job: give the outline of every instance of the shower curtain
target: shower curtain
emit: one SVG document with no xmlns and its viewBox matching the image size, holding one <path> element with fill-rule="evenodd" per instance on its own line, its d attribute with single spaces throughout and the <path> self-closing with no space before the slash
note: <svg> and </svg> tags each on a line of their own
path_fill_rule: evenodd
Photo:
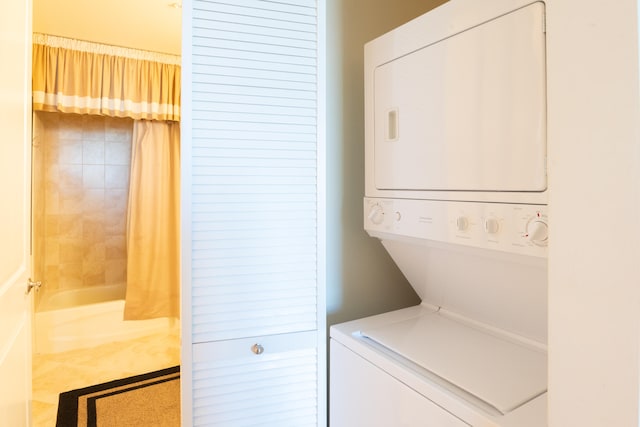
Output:
<svg viewBox="0 0 640 427">
<path fill-rule="evenodd" d="M 127 285 L 124 316 L 125 320 L 161 317 L 179 317 L 180 290 L 178 285 L 180 277 L 179 264 L 180 248 L 179 244 L 180 220 L 180 149 L 179 142 L 180 132 L 178 123 L 151 121 L 135 121 L 133 135 L 127 229 Z"/>
<path fill-rule="evenodd" d="M 36 33 L 33 37 L 33 111 L 44 111 L 132 118 L 134 122 L 127 229 L 127 286 L 124 317 L 128 320 L 179 316 L 180 293 L 179 270 L 179 228 L 180 222 L 179 167 L 180 73 L 180 57 L 176 56 L 99 44 Z"/>
</svg>

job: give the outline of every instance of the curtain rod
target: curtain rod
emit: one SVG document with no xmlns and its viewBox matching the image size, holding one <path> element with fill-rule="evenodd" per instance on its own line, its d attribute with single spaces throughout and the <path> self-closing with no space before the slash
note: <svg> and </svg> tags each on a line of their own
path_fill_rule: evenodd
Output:
<svg viewBox="0 0 640 427">
<path fill-rule="evenodd" d="M 72 50 L 116 56 L 124 57 L 176 65 L 181 65 L 181 56 L 121 46 L 107 44 L 84 40 L 33 32 L 33 43 L 53 47 L 59 47 Z"/>
</svg>

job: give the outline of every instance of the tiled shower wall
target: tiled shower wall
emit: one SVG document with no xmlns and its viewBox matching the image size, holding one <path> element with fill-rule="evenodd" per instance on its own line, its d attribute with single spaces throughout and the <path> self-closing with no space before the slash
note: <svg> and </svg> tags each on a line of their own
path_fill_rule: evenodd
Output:
<svg viewBox="0 0 640 427">
<path fill-rule="evenodd" d="M 126 224 L 132 130 L 132 120 L 95 116 L 38 112 L 34 121 L 34 190 L 38 181 L 42 180 L 44 195 L 34 194 L 34 233 L 43 234 L 43 262 L 44 277 L 43 294 L 48 294 L 56 290 L 116 284 L 124 284 L 126 280 Z M 42 217 L 44 224 L 38 227 L 37 199 L 44 200 Z M 39 244 L 35 242 L 34 247 L 37 255 Z M 41 161 L 35 154 L 40 151 Z"/>
</svg>

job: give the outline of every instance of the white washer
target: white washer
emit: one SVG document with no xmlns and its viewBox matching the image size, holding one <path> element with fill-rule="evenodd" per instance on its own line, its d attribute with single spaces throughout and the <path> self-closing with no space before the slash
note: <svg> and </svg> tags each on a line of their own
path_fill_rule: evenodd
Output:
<svg viewBox="0 0 640 427">
<path fill-rule="evenodd" d="M 423 305 L 342 324 L 331 328 L 331 384 L 330 423 L 331 427 L 470 426 L 540 427 L 546 425 L 546 354 L 544 350 L 495 331 L 484 329 L 438 311 L 433 307 Z"/>
<path fill-rule="evenodd" d="M 331 339 L 330 418 L 332 427 L 383 426 L 466 426 L 537 427 L 546 425 L 547 358 L 546 345 L 546 251 L 546 225 L 548 220 L 546 206 L 491 203 L 365 198 L 365 227 L 371 236 L 378 237 L 423 301 L 421 305 L 333 326 L 330 331 Z M 494 226 L 487 226 L 488 218 L 495 222 Z"/>
</svg>

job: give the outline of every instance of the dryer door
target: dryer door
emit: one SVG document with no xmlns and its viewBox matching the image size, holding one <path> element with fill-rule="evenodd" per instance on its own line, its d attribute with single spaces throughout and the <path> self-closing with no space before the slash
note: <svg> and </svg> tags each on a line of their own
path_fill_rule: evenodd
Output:
<svg viewBox="0 0 640 427">
<path fill-rule="evenodd" d="M 544 4 L 535 3 L 459 33 L 377 67 L 374 78 L 374 119 L 375 186 L 381 190 L 509 191 L 540 192 L 546 189 L 546 105 Z"/>
</svg>

